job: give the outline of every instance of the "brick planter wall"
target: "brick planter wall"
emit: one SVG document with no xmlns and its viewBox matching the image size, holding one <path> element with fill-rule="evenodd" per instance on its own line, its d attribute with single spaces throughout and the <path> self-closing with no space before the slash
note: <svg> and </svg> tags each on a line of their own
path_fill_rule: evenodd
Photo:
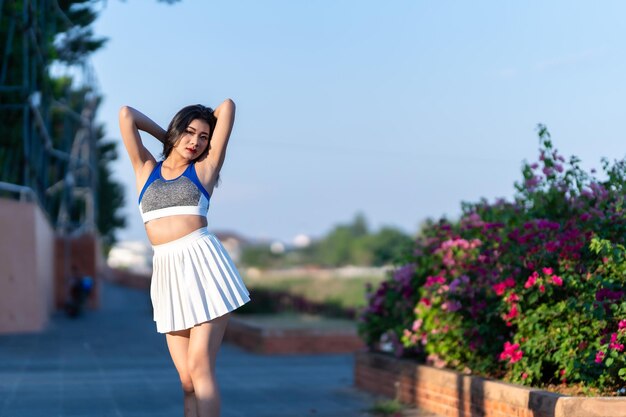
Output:
<svg viewBox="0 0 626 417">
<path fill-rule="evenodd" d="M 230 342 L 250 351 L 265 354 L 305 354 L 328 353 L 351 353 L 363 348 L 363 343 L 355 331 L 319 329 L 284 329 L 260 326 L 231 315 L 224 337 L 224 341 Z"/>
<path fill-rule="evenodd" d="M 626 397 L 571 397 L 478 377 L 464 375 L 456 372 L 420 365 L 409 359 L 398 359 L 387 354 L 367 352 L 357 352 L 355 356 L 355 383 L 358 388 L 374 393 L 392 398 L 397 398 L 405 404 L 410 404 L 443 416 L 456 417 L 612 417 L 626 417 Z"/>
</svg>

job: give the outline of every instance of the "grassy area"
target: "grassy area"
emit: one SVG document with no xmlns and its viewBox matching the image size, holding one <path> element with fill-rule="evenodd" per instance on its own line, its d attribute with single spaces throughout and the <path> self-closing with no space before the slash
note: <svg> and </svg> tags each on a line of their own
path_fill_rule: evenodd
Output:
<svg viewBox="0 0 626 417">
<path fill-rule="evenodd" d="M 376 416 L 384 417 L 385 416 L 389 416 L 396 417 L 394 416 L 402 417 L 402 412 L 406 407 L 397 400 L 393 400 L 380 400 L 375 403 L 368 411 Z"/>
<path fill-rule="evenodd" d="M 302 329 L 345 330 L 353 329 L 355 325 L 354 321 L 346 319 L 330 318 L 317 315 L 302 314 L 290 312 L 269 315 L 265 314 L 239 315 L 238 319 L 248 323 L 262 327 L 267 327 L 275 329 L 282 329 L 286 330 L 293 329 Z"/>
<path fill-rule="evenodd" d="M 245 278 L 246 284 L 251 290 L 255 288 L 285 291 L 293 294 L 302 296 L 311 301 L 335 303 L 346 308 L 358 308 L 366 305 L 365 292 L 365 287 L 366 283 L 371 283 L 374 289 L 384 278 L 376 277 L 338 277 L 320 276 L 288 277 L 267 275 L 263 275 L 257 278 Z"/>
</svg>

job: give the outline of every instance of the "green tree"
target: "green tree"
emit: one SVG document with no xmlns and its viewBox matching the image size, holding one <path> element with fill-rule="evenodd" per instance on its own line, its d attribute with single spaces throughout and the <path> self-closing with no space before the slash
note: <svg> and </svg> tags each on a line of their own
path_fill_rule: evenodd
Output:
<svg viewBox="0 0 626 417">
<path fill-rule="evenodd" d="M 371 238 L 372 264 L 378 266 L 394 263 L 403 257 L 410 249 L 414 243 L 413 239 L 408 235 L 397 228 L 389 227 L 383 227 Z"/>
<path fill-rule="evenodd" d="M 354 219 L 351 224 L 348 225 L 351 235 L 356 238 L 368 235 L 369 229 L 365 215 L 360 212 L 356 214 Z"/>
<path fill-rule="evenodd" d="M 353 263 L 352 253 L 354 244 L 357 239 L 368 235 L 368 226 L 365 217 L 362 213 L 357 213 L 351 223 L 336 225 L 326 237 L 319 241 L 316 247 L 317 251 L 316 258 L 319 263 L 326 266 L 336 266 Z"/>
<path fill-rule="evenodd" d="M 381 266 L 392 262 L 402 256 L 413 243 L 413 239 L 398 229 L 391 227 L 384 227 L 376 233 L 371 234 L 365 217 L 362 213 L 357 213 L 351 223 L 336 225 L 328 235 L 317 243 L 316 249 L 318 262 L 327 266 L 337 266 L 349 264 L 360 265 L 372 265 Z"/>
<path fill-rule="evenodd" d="M 277 262 L 281 257 L 280 255 L 272 253 L 268 244 L 258 244 L 245 247 L 242 251 L 241 258 L 242 263 L 247 266 L 253 266 L 261 268 L 267 268 L 277 266 Z"/>
<path fill-rule="evenodd" d="M 99 212 L 97 222 L 98 229 L 104 241 L 106 251 L 116 242 L 115 231 L 126 226 L 126 219 L 122 214 L 120 209 L 124 206 L 124 187 L 118 182 L 114 180 L 111 170 L 111 164 L 117 157 L 116 142 L 100 140 L 98 146 L 98 170 L 99 180 L 98 184 L 99 206 Z"/>
<path fill-rule="evenodd" d="M 0 3 L 0 44 L 3 48 L 0 66 L 0 180 L 33 188 L 52 220 L 56 220 L 63 203 L 67 206 L 70 224 L 76 224 L 85 218 L 87 203 L 79 198 L 74 201 L 66 188 L 75 180 L 75 185 L 94 187 L 98 216 L 96 225 L 107 247 L 115 241 L 115 230 L 126 226 L 120 211 L 124 203 L 124 189 L 113 178 L 110 165 L 117 158 L 116 143 L 104 140 L 103 126 L 93 126 L 91 169 L 83 171 L 76 170 L 68 180 L 69 158 L 58 155 L 69 155 L 79 129 L 84 128 L 81 112 L 88 105 L 95 104 L 92 110 L 95 114 L 101 98 L 88 81 L 88 72 L 84 71 L 87 81 L 82 80 L 83 85 L 75 86 L 77 80 L 67 77 L 53 77 L 50 73 L 51 66 L 62 67 L 87 68 L 86 60 L 91 54 L 104 46 L 107 39 L 95 35 L 91 26 L 98 16 L 97 5 L 106 2 L 90 0 L 14 0 Z M 42 132 L 41 124 L 45 125 L 47 133 Z M 178 0 L 161 0 L 171 4 Z"/>
</svg>

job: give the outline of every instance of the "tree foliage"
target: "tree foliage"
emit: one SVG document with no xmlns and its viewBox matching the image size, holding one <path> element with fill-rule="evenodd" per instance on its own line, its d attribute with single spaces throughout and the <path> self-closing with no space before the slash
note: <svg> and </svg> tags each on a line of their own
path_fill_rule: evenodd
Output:
<svg viewBox="0 0 626 417">
<path fill-rule="evenodd" d="M 115 230 L 126 226 L 120 211 L 124 203 L 124 188 L 112 177 L 111 164 L 117 157 L 116 143 L 106 139 L 103 127 L 94 123 L 91 129 L 91 145 L 90 168 L 72 168 L 68 159 L 58 155 L 69 155 L 76 146 L 77 132 L 85 128 L 82 112 L 91 104 L 94 115 L 102 99 L 92 81 L 88 61 L 91 54 L 104 46 L 107 39 L 95 35 L 92 26 L 98 15 L 98 8 L 106 2 L 95 0 L 43 0 L 35 2 L 27 0 L 0 1 L 0 45 L 2 49 L 0 71 L 0 163 L 0 181 L 27 186 L 34 189 L 51 220 L 56 222 L 63 206 L 67 211 L 70 229 L 84 221 L 88 204 L 84 196 L 68 191 L 72 186 L 88 187 L 95 191 L 93 198 L 97 205 L 95 211 L 98 215 L 96 225 L 107 247 L 115 241 Z M 52 75 L 51 69 L 73 69 L 77 77 Z M 41 129 L 36 121 L 39 116 L 47 131 Z"/>
<path fill-rule="evenodd" d="M 383 266 L 397 261 L 413 243 L 413 239 L 399 229 L 387 226 L 374 233 L 371 232 L 366 219 L 362 213 L 357 213 L 351 222 L 337 225 L 325 236 L 306 247 L 287 251 L 283 254 L 272 254 L 267 245 L 257 245 L 245 249 L 243 253 L 242 262 L 247 265 L 252 265 L 262 267 L 276 267 L 308 264 L 312 264 L 329 267 L 335 267 L 347 265 L 374 266 Z"/>
</svg>

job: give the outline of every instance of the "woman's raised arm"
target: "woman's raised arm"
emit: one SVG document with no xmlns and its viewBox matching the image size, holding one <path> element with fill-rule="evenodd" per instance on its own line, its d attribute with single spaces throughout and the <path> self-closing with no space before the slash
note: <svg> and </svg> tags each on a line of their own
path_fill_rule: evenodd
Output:
<svg viewBox="0 0 626 417">
<path fill-rule="evenodd" d="M 235 115 L 235 103 L 230 99 L 226 99 L 215 109 L 213 114 L 217 119 L 216 127 L 211 139 L 209 152 L 205 161 L 208 161 L 214 168 L 218 174 L 224 162 L 228 141 L 233 127 Z"/>
<path fill-rule="evenodd" d="M 145 115 L 130 106 L 123 106 L 119 112 L 119 123 L 123 141 L 132 163 L 135 172 L 138 173 L 147 161 L 156 162 L 154 157 L 145 147 L 142 142 L 139 134 L 139 130 L 145 131 L 153 136 L 161 142 L 165 139 L 165 130 Z"/>
</svg>

